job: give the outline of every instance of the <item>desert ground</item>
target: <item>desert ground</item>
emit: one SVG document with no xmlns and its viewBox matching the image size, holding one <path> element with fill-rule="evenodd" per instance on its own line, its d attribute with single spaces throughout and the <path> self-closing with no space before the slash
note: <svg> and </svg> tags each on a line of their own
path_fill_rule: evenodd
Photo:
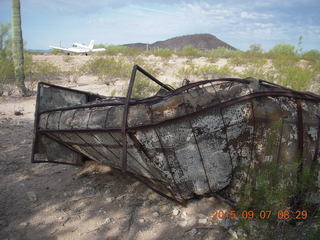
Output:
<svg viewBox="0 0 320 240">
<path fill-rule="evenodd" d="M 218 197 L 209 197 L 189 201 L 187 206 L 182 206 L 157 194 L 141 183 L 117 170 L 89 161 L 82 167 L 52 164 L 34 164 L 30 162 L 33 133 L 33 126 L 35 102 L 35 96 L 21 98 L 14 95 L 0 97 L 0 239 L 93 239 L 139 239 L 143 240 L 152 239 L 170 240 L 177 239 L 221 239 L 238 238 L 231 223 L 226 220 L 214 222 L 209 218 L 214 209 L 229 209 L 228 204 Z M 64 79 L 58 79 L 50 81 L 52 83 L 105 95 L 109 95 L 113 90 L 123 87 L 123 81 L 115 81 L 108 86 L 92 76 L 81 76 L 74 82 L 69 82 Z M 65 71 L 88 61 L 93 56 L 72 56 L 72 61 L 65 61 L 65 55 L 34 55 L 32 61 L 49 61 Z M 189 60 L 185 58 L 179 58 L 160 62 L 166 65 L 159 79 L 169 83 L 181 84 L 181 80 L 171 74 L 178 65 L 182 65 L 187 61 L 196 61 L 200 64 L 206 61 L 202 59 Z M 154 64 L 158 61 L 157 57 L 152 56 L 147 59 L 149 64 Z M 216 64 L 226 64 L 223 59 Z"/>
</svg>

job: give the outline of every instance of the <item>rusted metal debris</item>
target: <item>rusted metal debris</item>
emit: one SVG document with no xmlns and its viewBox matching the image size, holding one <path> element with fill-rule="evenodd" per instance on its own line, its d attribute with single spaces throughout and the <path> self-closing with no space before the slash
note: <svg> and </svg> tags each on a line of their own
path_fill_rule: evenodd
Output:
<svg viewBox="0 0 320 240">
<path fill-rule="evenodd" d="M 320 176 L 319 137 L 320 133 L 320 96 L 307 92 L 300 92 L 261 80 L 230 78 L 208 80 L 191 83 L 176 89 L 162 83 L 136 64 L 133 69 L 126 98 L 108 97 L 39 82 L 35 118 L 35 132 L 32 157 L 32 162 L 46 162 L 70 164 L 81 164 L 84 158 L 95 160 L 114 168 L 121 169 L 134 176 L 156 191 L 179 202 L 183 202 L 197 195 L 203 195 L 227 190 L 229 196 L 235 196 L 248 169 L 259 170 L 259 164 L 269 161 L 280 162 L 293 162 L 298 156 L 301 160 L 297 169 L 298 174 L 303 169 L 312 169 L 317 186 L 316 192 L 319 200 Z M 166 94 L 143 99 L 132 99 L 131 95 L 137 70 L 141 72 L 166 90 Z"/>
</svg>

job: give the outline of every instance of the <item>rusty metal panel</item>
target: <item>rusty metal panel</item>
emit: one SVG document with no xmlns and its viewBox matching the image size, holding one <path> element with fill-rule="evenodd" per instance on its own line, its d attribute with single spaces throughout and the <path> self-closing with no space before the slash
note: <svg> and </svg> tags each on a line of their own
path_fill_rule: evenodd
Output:
<svg viewBox="0 0 320 240">
<path fill-rule="evenodd" d="M 261 164 L 271 161 L 289 163 L 296 161 L 297 156 L 302 159 L 292 177 L 292 181 L 299 181 L 299 175 L 303 168 L 313 169 L 315 179 L 320 179 L 320 142 L 320 96 L 310 93 L 296 91 L 264 81 L 258 81 L 251 79 L 234 79 L 230 78 L 201 81 L 175 89 L 163 84 L 139 67 L 135 65 L 126 98 L 108 98 L 84 92 L 79 92 L 57 87 L 51 85 L 39 91 L 38 95 L 51 88 L 55 90 L 47 96 L 62 96 L 55 106 L 44 101 L 38 96 L 37 105 L 42 107 L 36 111 L 34 156 L 41 153 L 53 162 L 56 160 L 52 158 L 62 145 L 67 151 L 65 162 L 69 162 L 77 156 L 90 158 L 116 168 L 129 172 L 155 190 L 182 202 L 195 196 L 213 193 L 223 190 L 226 195 L 236 200 L 242 185 L 255 179 L 250 174 L 258 171 Z M 140 71 L 162 86 L 167 92 L 153 97 L 139 100 L 131 97 L 136 71 Z"/>
</svg>

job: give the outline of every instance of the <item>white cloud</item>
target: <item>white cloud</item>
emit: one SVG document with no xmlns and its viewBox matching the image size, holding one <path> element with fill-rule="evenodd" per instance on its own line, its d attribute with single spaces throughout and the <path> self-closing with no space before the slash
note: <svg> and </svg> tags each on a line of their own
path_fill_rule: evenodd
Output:
<svg viewBox="0 0 320 240">
<path fill-rule="evenodd" d="M 267 14 L 259 13 L 249 12 L 251 13 L 244 11 L 243 10 L 240 14 L 240 17 L 246 19 L 268 19 L 273 17 L 273 15 L 271 14 Z"/>
<path fill-rule="evenodd" d="M 288 8 L 298 8 L 299 4 L 304 6 L 308 4 L 315 5 L 317 0 L 310 0 L 306 3 L 300 0 L 286 0 L 254 1 L 244 0 L 240 1 L 236 0 L 179 0 L 175 1 L 163 0 L 93 0 L 89 2 L 77 0 L 52 0 L 48 1 L 38 0 L 22 0 L 22 11 L 28 11 L 30 16 L 44 15 L 48 13 L 51 18 L 41 20 L 38 25 L 33 23 L 33 27 L 45 32 L 48 25 L 45 21 L 54 23 L 59 32 L 53 32 L 49 39 L 56 39 L 57 35 L 76 40 L 92 36 L 98 42 L 117 44 L 135 42 L 151 42 L 185 34 L 198 33 L 210 33 L 237 47 L 257 42 L 288 41 L 296 41 L 299 35 L 305 36 L 306 41 L 319 41 L 320 35 L 320 28 L 313 14 L 306 24 L 306 18 L 301 17 L 299 23 L 296 17 L 300 12 L 291 17 L 292 12 L 287 12 Z M 26 39 L 31 48 L 33 39 Z"/>
</svg>

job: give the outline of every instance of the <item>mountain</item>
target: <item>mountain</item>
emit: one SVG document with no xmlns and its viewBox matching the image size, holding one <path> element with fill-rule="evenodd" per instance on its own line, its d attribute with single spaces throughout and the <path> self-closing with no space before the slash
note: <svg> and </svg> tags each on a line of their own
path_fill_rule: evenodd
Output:
<svg viewBox="0 0 320 240">
<path fill-rule="evenodd" d="M 219 47 L 224 47 L 229 49 L 236 50 L 234 47 L 224 42 L 213 35 L 209 34 L 195 34 L 191 35 L 188 35 L 171 38 L 167 40 L 162 41 L 158 41 L 151 44 L 141 43 L 137 43 L 127 44 L 123 45 L 126 46 L 140 49 L 145 50 L 149 47 L 149 50 L 153 49 L 162 48 L 166 48 L 174 50 L 179 50 L 183 48 L 183 47 L 187 45 L 191 45 L 196 48 L 206 50 L 215 49 Z"/>
</svg>

